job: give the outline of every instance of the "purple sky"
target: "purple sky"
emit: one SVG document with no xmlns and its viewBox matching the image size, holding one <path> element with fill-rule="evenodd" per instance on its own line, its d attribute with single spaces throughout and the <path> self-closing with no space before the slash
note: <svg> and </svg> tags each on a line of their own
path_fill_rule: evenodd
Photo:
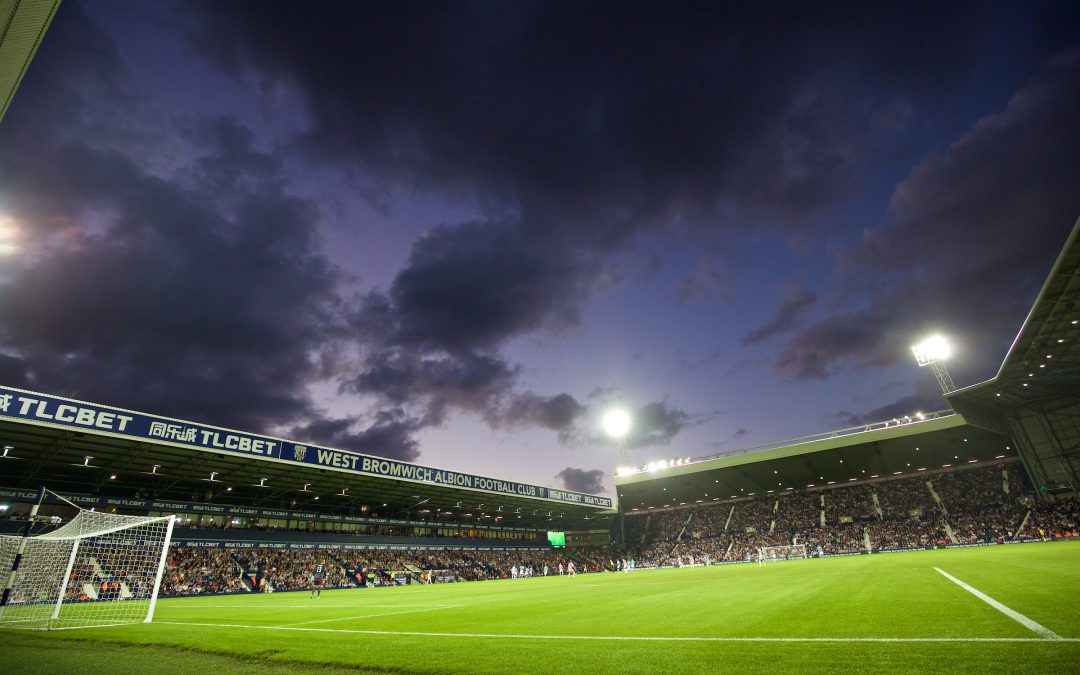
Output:
<svg viewBox="0 0 1080 675">
<path fill-rule="evenodd" d="M 635 462 L 719 452 L 945 406 L 932 375 L 916 369 L 907 347 L 932 330 L 952 336 L 960 353 L 949 366 L 960 387 L 993 376 L 1080 210 L 1080 5 L 1074 2 L 945 3 L 327 2 L 158 2 L 65 0 L 0 129 L 0 215 L 19 251 L 0 258 L 0 380 L 5 384 L 466 471 L 592 492 L 610 490 L 618 454 L 599 433 L 598 416 L 615 403 L 636 412 L 629 450 Z"/>
</svg>

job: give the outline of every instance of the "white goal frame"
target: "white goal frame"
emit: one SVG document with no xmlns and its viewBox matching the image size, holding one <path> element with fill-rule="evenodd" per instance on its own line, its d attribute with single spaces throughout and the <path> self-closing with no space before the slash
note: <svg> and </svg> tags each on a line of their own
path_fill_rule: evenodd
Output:
<svg viewBox="0 0 1080 675">
<path fill-rule="evenodd" d="M 803 559 L 808 558 L 806 544 L 791 544 L 793 545 L 771 546 L 761 547 L 761 557 L 764 562 L 773 562 L 781 560 Z"/>
<path fill-rule="evenodd" d="M 0 627 L 34 630 L 44 630 L 107 626 L 152 621 L 176 516 L 130 516 L 79 509 L 75 517 L 54 531 L 34 536 L 0 536 L 0 575 L 7 579 L 0 611 Z"/>
</svg>

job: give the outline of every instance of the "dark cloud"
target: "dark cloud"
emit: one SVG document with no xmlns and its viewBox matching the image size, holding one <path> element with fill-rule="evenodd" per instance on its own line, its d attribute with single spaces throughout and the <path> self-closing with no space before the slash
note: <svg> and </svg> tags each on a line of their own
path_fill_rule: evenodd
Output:
<svg viewBox="0 0 1080 675">
<path fill-rule="evenodd" d="M 598 494 L 606 491 L 602 483 L 605 473 L 599 469 L 587 470 L 571 467 L 567 467 L 554 476 L 560 480 L 566 489 L 587 494 Z"/>
<path fill-rule="evenodd" d="M 413 435 L 425 425 L 419 420 L 411 417 L 402 409 L 379 410 L 365 428 L 358 418 L 318 419 L 292 427 L 290 437 L 336 448 L 356 449 L 367 453 L 410 461 L 417 459 L 419 455 L 418 444 Z"/>
<path fill-rule="evenodd" d="M 742 339 L 742 344 L 747 345 L 762 341 L 795 328 L 796 320 L 801 313 L 817 301 L 817 296 L 814 292 L 806 290 L 797 290 L 790 294 L 781 305 L 775 317 L 761 326 L 745 334 Z"/>
<path fill-rule="evenodd" d="M 1012 98 L 1005 110 L 981 120 L 945 151 L 922 162 L 895 190 L 891 205 L 892 219 L 887 226 L 866 231 L 860 244 L 844 256 L 851 276 L 847 283 L 854 295 L 871 298 L 866 309 L 831 314 L 794 335 L 773 364 L 777 372 L 796 379 L 826 377 L 844 361 L 860 367 L 883 367 L 909 357 L 908 347 L 930 330 L 941 330 L 963 345 L 953 365 L 960 370 L 960 380 L 989 377 L 1007 347 L 1004 337 L 1014 335 L 1080 210 L 1080 164 L 1080 125 L 1075 124 L 1075 110 L 1080 109 L 1080 53 L 1073 51 L 1058 56 Z"/>
<path fill-rule="evenodd" d="M 436 226 L 415 242 L 408 260 L 388 290 L 369 292 L 351 307 L 341 299 L 347 279 L 323 256 L 322 214 L 316 202 L 294 195 L 279 151 L 261 149 L 253 130 L 231 117 L 186 118 L 176 124 L 151 122 L 116 46 L 73 3 L 58 17 L 33 67 L 50 77 L 27 82 L 5 123 L 0 192 L 6 211 L 29 232 L 26 255 L 0 282 L 6 320 L 0 330 L 2 380 L 96 400 L 251 429 L 287 431 L 302 440 L 408 459 L 418 456 L 414 434 L 426 426 L 441 425 L 453 410 L 479 415 L 493 424 L 531 424 L 557 431 L 573 422 L 575 401 L 567 395 L 544 399 L 515 389 L 519 367 L 499 356 L 498 349 L 510 337 L 534 330 L 561 331 L 576 325 L 586 277 L 570 253 L 557 254 L 557 244 L 538 239 L 517 218 Z M 343 391 L 369 396 L 377 405 L 368 415 L 335 419 L 312 407 L 308 385 L 338 377 Z M 172 134 L 171 146 L 151 139 L 155 132 Z M 158 161 L 172 153 L 183 157 L 183 163 Z"/>
<path fill-rule="evenodd" d="M 407 396 L 430 401 L 426 415 L 437 420 L 449 409 L 505 408 L 515 385 L 514 367 L 498 354 L 505 341 L 532 331 L 574 328 L 589 292 L 608 277 L 597 262 L 643 233 L 672 230 L 720 240 L 750 213 L 758 221 L 781 223 L 794 238 L 804 239 L 816 216 L 859 187 L 862 170 L 885 149 L 899 149 L 914 114 L 947 114 L 991 48 L 1001 18 L 975 4 L 853 7 L 790 4 L 777 22 L 777 8 L 684 3 L 677 10 L 652 4 L 534 3 L 345 4 L 334 19 L 353 30 L 324 31 L 325 16 L 288 3 L 204 2 L 189 28 L 192 45 L 229 73 L 296 90 L 303 97 L 309 125 L 297 144 L 313 157 L 352 169 L 360 185 L 393 185 L 467 201 L 486 215 L 483 220 L 438 226 L 415 242 L 408 261 L 389 288 L 370 296 L 352 323 L 380 347 L 366 350 L 361 374 L 346 386 L 400 403 Z M 863 366 L 891 364 L 914 314 L 891 315 L 892 305 L 912 304 L 903 296 L 885 293 L 886 300 L 859 311 L 833 316 L 796 334 L 773 366 L 789 378 L 824 377 L 844 358 Z M 682 300 L 706 291 L 728 293 L 723 261 L 706 254 L 675 291 Z M 790 298 L 774 320 L 745 336 L 749 344 L 793 329 L 811 296 Z M 1063 45 L 1075 34 L 1035 20 L 1031 45 L 1008 45 L 1027 67 L 1047 40 Z M 687 420 L 660 412 L 659 423 L 638 440 L 644 444 L 668 442 Z M 441 397 L 419 373 L 430 359 L 459 376 Z M 399 368 L 404 385 L 381 376 Z M 1033 14 L 1053 14 L 1058 10 L 1038 5 Z M 320 35 L 320 49 L 311 49 L 309 35 Z"/>
<path fill-rule="evenodd" d="M 344 381 L 341 387 L 347 391 L 374 396 L 387 403 L 422 409 L 425 425 L 439 425 L 446 421 L 448 413 L 454 409 L 482 415 L 498 407 L 505 397 L 511 394 L 517 375 L 517 368 L 493 355 L 470 353 L 450 355 L 429 354 L 421 351 L 398 348 L 367 351 L 360 374 Z"/>
<path fill-rule="evenodd" d="M 591 292 L 624 279 L 609 257 L 660 230 L 720 241 L 745 222 L 778 222 L 801 237 L 825 209 L 853 191 L 874 152 L 900 143 L 914 113 L 947 111 L 989 45 L 997 15 L 966 4 L 863 7 L 790 5 L 779 23 L 775 7 L 601 3 L 345 3 L 333 8 L 333 22 L 350 30 L 325 30 L 327 16 L 293 2 L 205 2 L 185 17 L 193 45 L 227 71 L 272 91 L 295 91 L 302 100 L 303 132 L 270 139 L 228 115 L 164 121 L 152 115 L 110 36 L 93 25 L 80 2 L 65 3 L 41 49 L 25 82 L 0 131 L 0 200 L 29 233 L 23 255 L 0 277 L 0 375 L 7 382 L 250 429 L 285 429 L 316 442 L 409 458 L 417 456 L 416 433 L 463 411 L 496 426 L 533 425 L 571 439 L 596 399 L 526 392 L 505 345 L 526 334 L 575 330 Z M 1006 222 L 1057 222 L 1045 197 L 1076 184 L 1074 174 L 1047 176 L 1046 167 L 1075 156 L 1075 130 L 1063 127 L 1077 88 L 1061 64 L 942 157 L 926 161 L 896 193 L 893 224 L 869 235 L 858 255 L 886 273 L 905 271 L 887 256 L 910 245 L 908 231 L 943 244 L 910 300 L 899 291 L 798 333 L 775 367 L 791 377 L 824 377 L 844 359 L 883 365 L 917 319 L 910 303 L 933 306 L 932 284 L 982 285 L 998 260 L 973 257 L 952 265 L 975 228 L 950 220 L 984 196 L 962 179 L 973 170 L 991 199 L 963 216 L 986 226 L 985 240 L 1011 235 Z M 324 166 L 346 167 L 350 187 L 380 206 L 404 195 L 443 196 L 477 213 L 473 221 L 437 224 L 417 240 L 393 282 L 352 299 L 353 284 L 324 255 L 322 202 L 301 196 L 283 154 L 298 149 Z M 703 420 L 663 400 L 641 407 L 630 445 L 662 445 Z M 682 296 L 730 292 L 723 255 L 706 255 L 678 289 Z M 331 379 L 363 400 L 364 414 L 334 418 L 313 405 L 308 390 Z M 1062 21 L 1038 21 L 1027 59 L 1073 36 Z M 802 307 L 784 305 L 775 320 L 746 336 L 751 342 L 794 329 Z M 1037 212 L 1000 203 L 1012 168 Z M 1052 235 L 1014 247 L 1020 262 L 1042 260 Z M 1008 156 L 991 149 L 1003 137 Z"/>
<path fill-rule="evenodd" d="M 14 387 L 21 388 L 29 387 L 30 385 L 25 361 L 20 358 L 6 354 L 0 353 L 0 381 Z"/>
<path fill-rule="evenodd" d="M 533 425 L 559 432 L 562 439 L 584 410 L 568 393 L 548 398 L 517 390 L 520 368 L 500 355 L 499 348 L 511 338 L 541 329 L 556 333 L 577 325 L 584 292 L 583 272 L 542 241 L 532 242 L 519 220 L 498 222 L 472 222 L 434 227 L 414 242 L 407 261 L 386 291 L 370 291 L 359 302 L 350 320 L 362 342 L 359 374 L 344 380 L 343 389 L 420 411 L 425 424 L 442 424 L 453 410 L 477 414 L 494 426 Z"/>
<path fill-rule="evenodd" d="M 4 152 L 0 152 L 0 202 L 22 233 L 21 251 L 0 279 L 0 300 L 6 316 L 0 328 L 6 382 L 22 382 L 54 392 L 264 432 L 317 418 L 305 389 L 317 376 L 321 347 L 336 340 L 339 272 L 321 253 L 319 207 L 286 191 L 274 158 L 253 152 L 251 133 L 233 119 L 199 119 L 188 131 L 200 141 L 191 150 L 191 166 L 165 173 L 145 149 L 138 97 L 132 93 L 124 66 L 110 40 L 87 20 L 76 2 L 59 13 L 33 67 L 50 76 L 27 79 L 3 125 Z M 232 174 L 249 176 L 222 193 L 199 188 Z"/>
<path fill-rule="evenodd" d="M 631 414 L 632 422 L 631 428 L 625 440 L 628 447 L 637 448 L 668 444 L 684 429 L 700 424 L 702 420 L 681 409 L 671 405 L 666 397 L 659 401 L 649 403 L 639 408 Z"/>
<path fill-rule="evenodd" d="M 579 268 L 565 257 L 561 257 L 541 242 L 531 242 L 519 223 L 470 223 L 437 226 L 415 241 L 405 266 L 394 279 L 388 294 L 394 311 L 391 340 L 396 344 L 457 352 L 495 348 L 509 337 L 541 328 L 556 330 L 578 324 L 582 295 Z"/>
<path fill-rule="evenodd" d="M 325 31 L 325 15 L 288 3 L 204 2 L 191 30 L 191 43 L 214 62 L 239 77 L 250 72 L 269 86 L 284 84 L 304 94 L 311 125 L 302 142 L 312 152 L 357 166 L 365 177 L 389 175 L 419 188 L 467 195 L 490 207 L 518 212 L 527 226 L 591 250 L 607 250 L 641 229 L 707 227 L 730 221 L 731 208 L 747 208 L 802 223 L 855 185 L 859 165 L 874 152 L 882 135 L 894 134 L 908 101 L 944 106 L 989 46 L 995 16 L 963 2 L 912 8 L 879 4 L 856 11 L 842 3 L 824 7 L 790 3 L 785 8 L 684 3 L 675 8 L 647 3 L 441 3 L 437 5 L 349 3 L 335 8 L 335 21 L 350 31 Z M 319 49 L 311 49 L 310 35 L 320 35 Z M 864 93 L 868 90 L 896 92 L 892 97 Z"/>
<path fill-rule="evenodd" d="M 194 172 L 200 191 L 217 195 L 225 194 L 238 189 L 254 187 L 258 182 L 277 177 L 283 161 L 277 156 L 255 150 L 255 133 L 229 116 L 199 119 L 183 125 L 182 130 L 194 147 L 211 151 L 196 159 Z"/>
<path fill-rule="evenodd" d="M 852 359 L 861 367 L 875 364 L 873 358 L 883 359 L 877 365 L 894 362 L 895 358 L 883 355 L 875 348 L 880 347 L 883 332 L 882 317 L 869 313 L 854 313 L 833 317 L 815 324 L 793 336 L 782 353 L 771 365 L 777 372 L 794 379 L 824 379 L 830 374 L 829 367 L 839 360 Z"/>
<path fill-rule="evenodd" d="M 549 397 L 545 397 L 530 393 L 526 393 L 516 397 L 500 415 L 500 422 L 511 425 L 520 424 L 539 427 L 558 432 L 561 440 L 568 441 L 578 420 L 588 412 L 588 408 L 580 403 L 573 397 L 565 393 Z"/>
</svg>

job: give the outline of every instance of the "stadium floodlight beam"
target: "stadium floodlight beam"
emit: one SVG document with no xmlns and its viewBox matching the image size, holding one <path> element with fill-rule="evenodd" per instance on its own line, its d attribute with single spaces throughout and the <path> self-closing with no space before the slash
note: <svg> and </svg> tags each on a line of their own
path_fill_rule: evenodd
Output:
<svg viewBox="0 0 1080 675">
<path fill-rule="evenodd" d="M 631 417 L 625 410 L 619 409 L 612 409 L 605 414 L 601 421 L 605 433 L 614 438 L 617 442 L 623 464 L 629 464 L 628 454 L 625 439 L 631 427 Z"/>
<path fill-rule="evenodd" d="M 919 367 L 929 366 L 934 373 L 943 393 L 948 395 L 957 389 L 954 384 L 944 362 L 954 354 L 952 346 L 947 339 L 940 335 L 934 335 L 925 339 L 911 348 Z"/>
</svg>

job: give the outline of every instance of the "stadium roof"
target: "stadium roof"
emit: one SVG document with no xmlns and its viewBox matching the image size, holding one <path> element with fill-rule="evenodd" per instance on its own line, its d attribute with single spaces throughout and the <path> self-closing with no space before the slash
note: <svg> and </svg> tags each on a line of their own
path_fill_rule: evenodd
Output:
<svg viewBox="0 0 1080 675">
<path fill-rule="evenodd" d="M 0 120 L 1 122 L 31 61 L 60 4 L 60 0 L 0 0 Z"/>
<path fill-rule="evenodd" d="M 604 512 L 610 513 L 612 499 L 439 469 L 342 450 L 331 449 L 0 386 L 0 474 L 3 487 L 30 489 L 44 484 L 52 490 L 115 496 L 147 495 L 154 498 L 264 507 L 314 510 L 385 517 L 491 525 L 577 529 L 607 526 Z"/>
<path fill-rule="evenodd" d="M 771 494 L 779 495 L 814 488 L 826 489 L 848 483 L 916 475 L 922 472 L 1014 457 L 1017 453 L 1007 438 L 994 432 L 970 426 L 960 414 L 943 414 L 921 421 L 869 425 L 854 433 L 831 432 L 813 439 L 749 453 L 742 452 L 645 473 L 619 477 L 616 481 L 620 507 L 624 512 Z"/>
<path fill-rule="evenodd" d="M 1077 404 L 1080 400 L 1080 220 L 1078 220 L 1022 327 L 995 377 L 988 381 L 958 390 L 946 396 L 951 405 L 971 418 L 973 423 L 988 423 L 983 419 L 987 411 L 998 415 L 1019 406 L 1053 410 Z"/>
<path fill-rule="evenodd" d="M 1009 433 L 1020 451 L 1035 487 L 1041 492 L 1052 494 L 1080 494 L 1080 224 L 1078 220 L 997 375 L 991 380 L 956 391 L 947 396 L 950 404 L 973 424 Z"/>
</svg>

